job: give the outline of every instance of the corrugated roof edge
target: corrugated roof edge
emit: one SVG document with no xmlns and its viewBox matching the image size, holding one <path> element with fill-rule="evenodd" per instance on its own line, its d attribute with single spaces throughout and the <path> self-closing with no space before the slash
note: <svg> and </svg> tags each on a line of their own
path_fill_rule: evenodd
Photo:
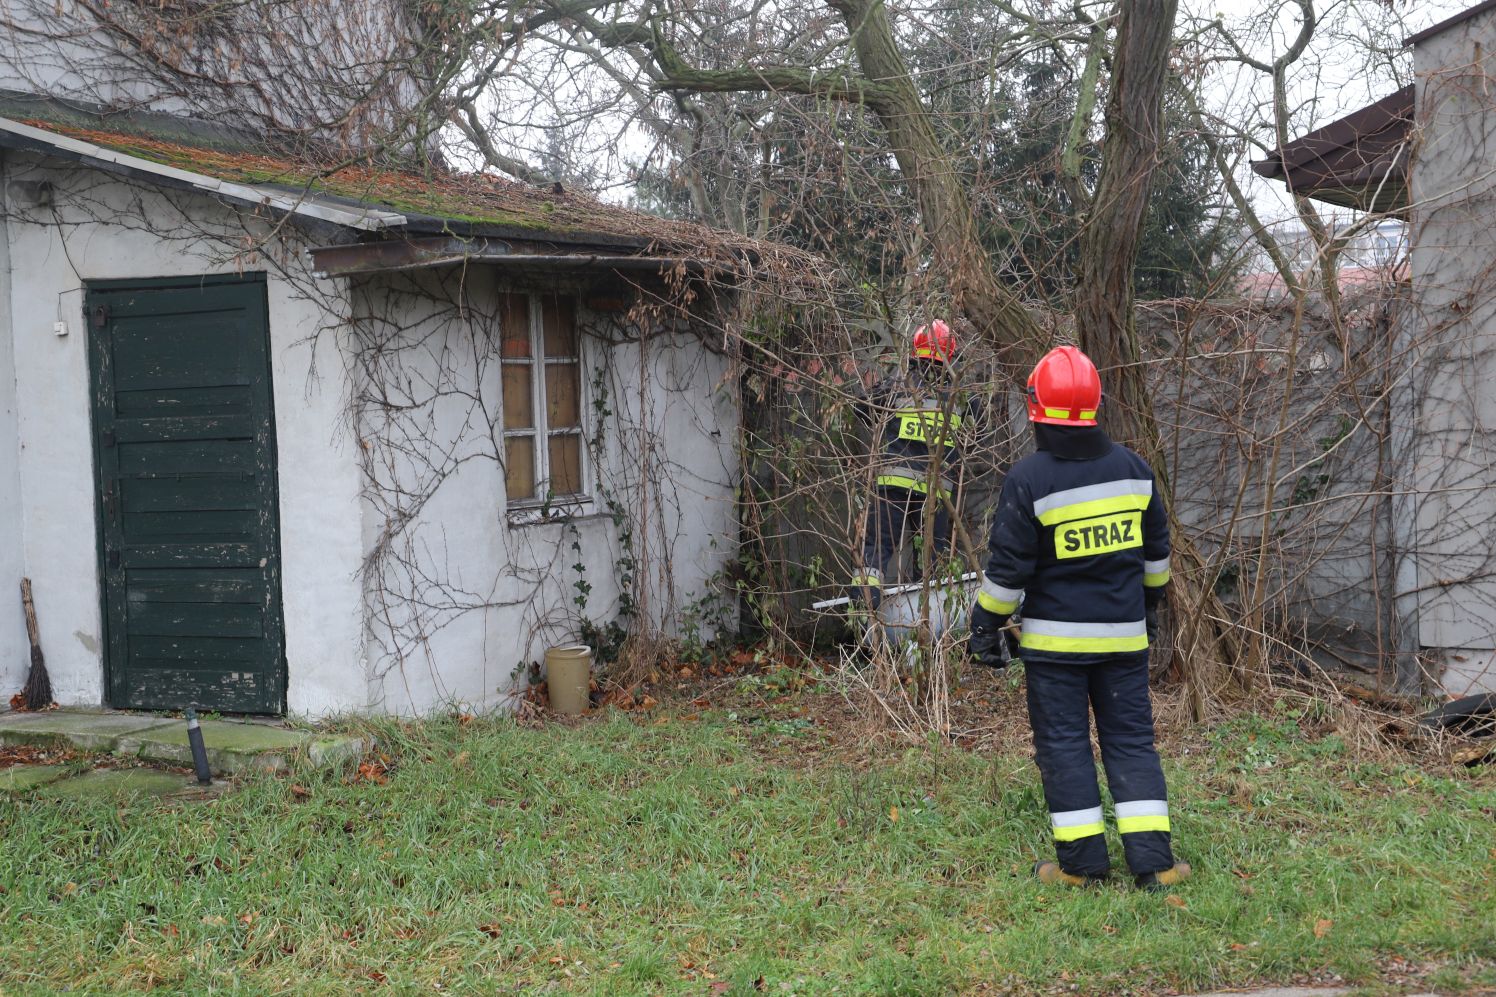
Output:
<svg viewBox="0 0 1496 997">
<path fill-rule="evenodd" d="M 1431 38 L 1476 16 L 1496 8 L 1496 0 L 1483 0 L 1485 1 L 1407 37 L 1403 43 L 1404 47 L 1416 45 Z"/>
</svg>

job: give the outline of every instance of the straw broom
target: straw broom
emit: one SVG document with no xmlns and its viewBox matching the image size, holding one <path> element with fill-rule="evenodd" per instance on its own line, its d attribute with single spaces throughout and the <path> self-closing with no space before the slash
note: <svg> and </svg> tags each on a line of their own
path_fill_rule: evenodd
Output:
<svg viewBox="0 0 1496 997">
<path fill-rule="evenodd" d="M 22 692 L 25 709 L 34 711 L 46 709 L 53 704 L 53 694 L 40 643 L 39 632 L 30 579 L 25 577 L 21 583 L 22 600 L 30 646 L 31 664 L 27 680 Z"/>
</svg>

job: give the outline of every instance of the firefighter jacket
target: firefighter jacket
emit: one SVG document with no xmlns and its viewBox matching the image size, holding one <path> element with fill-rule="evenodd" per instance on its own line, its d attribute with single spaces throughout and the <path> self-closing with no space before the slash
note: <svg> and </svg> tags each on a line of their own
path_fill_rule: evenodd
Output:
<svg viewBox="0 0 1496 997">
<path fill-rule="evenodd" d="M 971 430 L 973 411 L 964 394 L 948 385 L 922 375 L 918 368 L 913 368 L 905 375 L 888 379 L 873 388 L 866 400 L 866 412 L 876 431 L 879 454 L 875 485 L 882 487 L 902 488 L 922 494 L 928 493 L 932 446 L 941 448 L 937 483 L 940 497 L 947 498 L 953 496 L 962 458 L 960 439 Z"/>
<path fill-rule="evenodd" d="M 1162 590 L 1169 580 L 1169 541 L 1167 517 L 1150 468 L 1138 454 L 1109 440 L 1100 428 L 1035 427 L 1043 449 L 1017 462 L 1006 475 L 991 530 L 988 561 L 977 602 L 988 611 L 1007 616 L 1022 604 L 1021 656 L 1027 661 L 1086 664 L 1147 650 L 1145 589 Z"/>
</svg>

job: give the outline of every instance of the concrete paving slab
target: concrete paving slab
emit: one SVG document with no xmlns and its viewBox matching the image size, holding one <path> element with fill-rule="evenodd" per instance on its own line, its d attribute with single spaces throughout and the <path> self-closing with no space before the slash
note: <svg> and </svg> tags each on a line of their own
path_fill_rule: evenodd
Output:
<svg viewBox="0 0 1496 997">
<path fill-rule="evenodd" d="M 64 765 L 21 764 L 0 770 L 0 792 L 17 793 L 29 791 L 61 779 L 69 773 L 71 767 Z"/>
<path fill-rule="evenodd" d="M 317 736 L 307 747 L 307 756 L 312 765 L 317 768 L 330 768 L 361 757 L 373 747 L 371 740 L 360 737 L 341 735 Z"/>
<path fill-rule="evenodd" d="M 191 768 L 192 760 L 185 722 L 182 718 L 72 709 L 33 713 L 0 713 L 0 744 L 64 747 L 70 745 L 85 751 L 110 752 L 151 762 Z M 332 767 L 360 756 L 371 746 L 366 738 L 289 729 L 271 724 L 241 721 L 203 720 L 201 725 L 211 767 L 216 774 L 231 775 L 252 770 L 285 771 L 302 759 L 319 768 Z"/>
<path fill-rule="evenodd" d="M 84 751 L 115 751 L 122 737 L 171 725 L 172 719 L 153 716 L 70 710 L 56 710 L 36 713 L 8 712 L 0 715 L 0 744 L 60 745 L 69 743 Z"/>
<path fill-rule="evenodd" d="M 235 774 L 254 770 L 285 771 L 303 757 L 318 766 L 329 766 L 362 753 L 365 746 L 362 739 L 351 737 L 319 736 L 312 733 L 253 723 L 211 720 L 203 720 L 201 727 L 210 765 L 215 774 Z M 185 722 L 122 737 L 117 750 L 148 761 L 187 766 L 193 765 Z"/>
<path fill-rule="evenodd" d="M 119 769 L 90 771 L 78 776 L 50 784 L 37 792 L 37 796 L 50 799 L 114 799 L 145 796 L 164 797 L 183 793 L 195 788 L 195 781 L 183 775 L 142 768 L 138 769 Z"/>
</svg>

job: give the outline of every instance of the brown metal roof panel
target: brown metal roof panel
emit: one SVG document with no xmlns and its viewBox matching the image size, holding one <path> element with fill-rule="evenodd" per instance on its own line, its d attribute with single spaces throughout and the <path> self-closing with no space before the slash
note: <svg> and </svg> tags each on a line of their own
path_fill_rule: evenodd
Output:
<svg viewBox="0 0 1496 997">
<path fill-rule="evenodd" d="M 1259 175 L 1284 182 L 1293 192 L 1365 210 L 1396 210 L 1403 206 L 1413 115 L 1414 92 L 1412 85 L 1296 139 L 1265 160 L 1253 162 L 1252 167 Z"/>
</svg>

